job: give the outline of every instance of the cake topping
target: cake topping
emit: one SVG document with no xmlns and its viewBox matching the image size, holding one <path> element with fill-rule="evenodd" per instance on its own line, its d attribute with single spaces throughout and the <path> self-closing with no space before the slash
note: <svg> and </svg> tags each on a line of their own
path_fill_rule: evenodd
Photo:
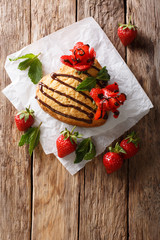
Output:
<svg viewBox="0 0 160 240">
<path fill-rule="evenodd" d="M 93 64 L 96 56 L 96 51 L 95 53 L 94 48 L 91 48 L 89 52 L 89 50 L 90 46 L 87 44 L 83 44 L 83 42 L 77 42 L 74 47 L 74 48 L 70 50 L 72 53 L 72 55 L 62 55 L 60 59 L 62 63 L 79 71 L 85 71 L 89 69 Z"/>
<path fill-rule="evenodd" d="M 90 93 L 90 94 L 97 106 L 98 107 L 95 116 L 95 120 L 97 120 L 101 118 L 106 118 L 107 111 L 112 111 L 114 114 L 114 118 L 117 118 L 119 115 L 119 111 L 116 109 L 118 108 L 123 104 L 126 99 L 126 95 L 123 93 L 122 93 L 119 95 L 118 96 L 119 90 L 118 85 L 116 82 L 113 84 L 109 85 L 104 88 L 101 89 L 97 88 L 93 88 Z"/>
</svg>

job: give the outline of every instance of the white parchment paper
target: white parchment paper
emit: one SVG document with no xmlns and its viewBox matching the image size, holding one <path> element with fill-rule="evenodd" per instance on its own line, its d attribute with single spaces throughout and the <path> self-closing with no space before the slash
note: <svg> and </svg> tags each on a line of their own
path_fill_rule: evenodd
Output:
<svg viewBox="0 0 160 240">
<path fill-rule="evenodd" d="M 76 130 L 80 132 L 85 137 L 93 136 L 93 140 L 96 146 L 97 154 L 98 155 L 104 151 L 107 146 L 138 122 L 144 115 L 146 115 L 153 106 L 146 94 L 130 70 L 112 44 L 106 35 L 97 23 L 92 17 L 84 19 L 58 31 L 43 38 L 32 44 L 27 46 L 19 51 L 8 56 L 5 64 L 5 68 L 10 78 L 12 83 L 6 87 L 3 91 L 5 95 L 11 102 L 18 111 L 30 105 L 33 110 L 35 111 L 36 121 L 35 125 L 42 121 L 40 141 L 44 151 L 47 154 L 53 153 L 60 161 L 69 172 L 73 175 L 82 168 L 88 162 L 83 160 L 80 164 L 74 164 L 75 152 L 62 159 L 57 157 L 56 144 L 56 140 L 60 133 L 66 126 L 70 131 L 73 126 L 61 122 L 55 119 L 43 111 L 40 107 L 35 98 L 36 85 L 33 84 L 27 74 L 29 70 L 21 71 L 17 69 L 19 61 L 11 62 L 10 63 L 9 58 L 13 58 L 21 56 L 27 53 L 41 54 L 39 58 L 42 62 L 44 75 L 52 72 L 58 70 L 61 65 L 60 56 L 66 54 L 70 54 L 69 49 L 72 49 L 76 42 L 81 41 L 93 47 L 97 53 L 96 57 L 102 66 L 106 66 L 111 77 L 109 84 L 113 83 L 115 81 L 119 84 L 120 92 L 124 92 L 127 96 L 127 101 L 120 108 L 120 115 L 116 120 L 111 112 L 107 121 L 103 126 L 92 128 L 87 128 L 77 127 Z"/>
</svg>

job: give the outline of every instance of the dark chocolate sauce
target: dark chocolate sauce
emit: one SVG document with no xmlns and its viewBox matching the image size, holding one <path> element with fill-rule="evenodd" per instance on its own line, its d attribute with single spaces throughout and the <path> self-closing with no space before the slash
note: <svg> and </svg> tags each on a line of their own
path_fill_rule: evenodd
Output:
<svg viewBox="0 0 160 240">
<path fill-rule="evenodd" d="M 59 111 L 58 111 L 47 104 L 40 99 L 39 100 L 38 96 L 34 97 L 43 105 L 47 108 L 51 110 L 53 112 L 60 115 L 65 117 L 68 118 L 73 119 L 79 121 L 85 122 L 89 124 L 93 123 L 92 122 L 92 119 L 87 119 L 75 117 L 71 115 L 65 114 Z"/>
<path fill-rule="evenodd" d="M 79 81 L 80 82 L 82 82 L 82 79 L 79 78 L 74 76 L 74 75 L 63 74 L 53 73 L 51 74 L 51 78 L 70 88 L 71 88 L 76 91 L 76 88 L 70 85 L 65 82 L 64 82 L 58 78 L 56 77 L 59 76 L 72 78 Z M 83 92 L 79 92 L 79 94 L 83 95 L 84 97 L 90 99 L 92 102 L 93 100 L 90 96 Z"/>
<path fill-rule="evenodd" d="M 101 70 L 97 67 L 93 65 L 92 64 L 92 68 L 97 69 L 95 70 L 99 71 Z"/>
<path fill-rule="evenodd" d="M 49 87 L 42 82 L 40 82 L 39 85 L 40 87 L 42 85 L 43 86 L 49 90 L 58 94 L 62 96 L 66 96 L 65 97 L 70 99 L 74 101 L 75 102 L 80 103 L 78 104 L 82 105 L 88 109 L 93 112 L 95 112 L 95 110 L 94 109 L 83 102 L 80 101 L 74 98 L 69 95 L 66 94 L 54 89 Z"/>
<path fill-rule="evenodd" d="M 44 95 L 58 104 L 64 107 L 68 107 L 73 108 L 85 114 L 90 118 L 92 119 L 94 116 L 95 115 L 91 112 L 89 113 L 86 111 L 81 109 L 80 107 L 72 105 L 73 104 L 64 104 L 60 102 L 56 99 L 46 93 L 43 89 L 43 87 L 44 87 L 52 91 L 56 92 L 57 91 L 53 89 L 48 87 L 48 86 L 41 82 L 39 85 L 39 88 L 42 94 Z"/>
</svg>

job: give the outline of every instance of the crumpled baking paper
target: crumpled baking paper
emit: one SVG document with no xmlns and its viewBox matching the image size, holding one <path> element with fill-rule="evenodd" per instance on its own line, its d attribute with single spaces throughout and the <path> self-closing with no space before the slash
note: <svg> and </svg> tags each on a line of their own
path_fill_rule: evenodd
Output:
<svg viewBox="0 0 160 240">
<path fill-rule="evenodd" d="M 70 173 L 73 175 L 85 166 L 88 161 L 83 160 L 80 164 L 74 164 L 75 152 L 62 159 L 57 157 L 56 144 L 56 140 L 62 130 L 66 127 L 71 130 L 73 126 L 66 124 L 55 119 L 41 109 L 35 97 L 36 87 L 31 81 L 28 76 L 28 70 L 24 71 L 17 70 L 18 61 L 12 62 L 8 59 L 21 56 L 27 53 L 32 53 L 36 54 L 41 53 L 39 57 L 42 63 L 43 69 L 43 76 L 59 69 L 61 65 L 60 56 L 65 54 L 70 54 L 69 49 L 72 49 L 76 42 L 81 41 L 89 45 L 95 49 L 97 55 L 96 57 L 102 66 L 106 66 L 111 77 L 110 84 L 116 81 L 119 85 L 120 91 L 127 95 L 127 100 L 120 108 L 120 115 L 116 120 L 111 112 L 107 121 L 103 126 L 91 128 L 76 127 L 76 131 L 82 133 L 84 138 L 91 136 L 96 146 L 97 155 L 101 154 L 105 149 L 109 145 L 116 139 L 138 122 L 142 117 L 146 115 L 153 106 L 150 100 L 138 82 L 135 77 L 103 31 L 97 23 L 91 16 L 82 20 L 49 35 L 25 47 L 19 51 L 8 56 L 5 64 L 5 68 L 12 82 L 12 83 L 3 90 L 4 95 L 10 100 L 17 110 L 21 110 L 30 105 L 35 112 L 36 120 L 35 126 L 42 122 L 40 141 L 43 149 L 46 154 L 53 153 Z"/>
</svg>

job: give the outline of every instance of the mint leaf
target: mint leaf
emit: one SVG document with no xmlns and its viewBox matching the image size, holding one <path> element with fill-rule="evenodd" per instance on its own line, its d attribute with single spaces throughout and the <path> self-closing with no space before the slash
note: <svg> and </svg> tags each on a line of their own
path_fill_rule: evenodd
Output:
<svg viewBox="0 0 160 240">
<path fill-rule="evenodd" d="M 76 150 L 76 157 L 74 163 L 78 163 L 82 161 L 83 159 L 85 160 L 89 160 L 93 158 L 96 154 L 96 150 L 94 145 L 91 139 L 92 138 L 87 138 L 85 139 L 81 142 Z"/>
<path fill-rule="evenodd" d="M 28 144 L 29 144 L 29 142 L 30 134 L 34 131 L 34 127 L 33 129 L 32 127 L 28 129 L 21 137 L 20 141 L 19 142 L 19 146 L 23 146 L 25 143 Z"/>
<path fill-rule="evenodd" d="M 34 128 L 34 130 L 31 134 L 29 138 L 29 152 L 30 156 L 31 156 L 34 149 L 37 145 L 39 141 L 40 134 L 40 130 L 38 126 L 37 128 Z"/>
<path fill-rule="evenodd" d="M 23 56 L 13 59 L 8 59 L 11 61 L 15 61 L 19 59 L 23 59 L 27 58 L 27 59 L 23 61 L 20 64 L 19 62 L 18 69 L 21 70 L 25 70 L 29 67 L 28 75 L 33 83 L 36 84 L 37 84 L 42 77 L 42 64 L 38 58 L 38 56 L 41 54 L 35 55 L 31 53 L 28 54 L 27 54 Z"/>
<path fill-rule="evenodd" d="M 96 151 L 95 146 L 91 140 L 90 138 L 90 142 L 89 145 L 90 143 L 89 147 L 89 151 L 85 154 L 84 159 L 85 160 L 89 160 L 95 157 L 96 153 Z"/>
<path fill-rule="evenodd" d="M 78 91 L 89 91 L 96 86 L 96 78 L 92 77 L 87 77 L 83 82 L 82 80 L 82 84 L 81 82 L 76 89 Z"/>
<path fill-rule="evenodd" d="M 41 124 L 37 127 L 32 127 L 27 130 L 21 137 L 21 138 L 19 142 L 19 146 L 23 146 L 25 143 L 28 144 L 29 144 L 29 152 L 30 156 L 31 156 L 34 149 L 38 144 L 39 143 L 40 135 L 40 127 L 42 123 L 39 123 Z"/>
<path fill-rule="evenodd" d="M 102 68 L 98 73 L 96 79 L 104 81 L 106 81 L 110 80 L 110 75 L 109 75 L 107 70 L 106 67 L 106 66 Z"/>
<path fill-rule="evenodd" d="M 23 61 L 18 65 L 18 69 L 21 70 L 26 70 L 31 64 L 34 60 L 33 61 L 34 57 L 33 59 L 27 59 Z"/>
<path fill-rule="evenodd" d="M 13 59 L 9 58 L 10 61 L 16 61 L 20 59 L 24 59 L 27 58 L 31 59 L 35 57 L 35 55 L 31 53 L 27 54 L 24 55 Z"/>
<path fill-rule="evenodd" d="M 42 77 L 42 64 L 38 58 L 36 58 L 31 64 L 28 74 L 28 75 L 33 83 L 36 84 L 39 82 Z"/>
</svg>

